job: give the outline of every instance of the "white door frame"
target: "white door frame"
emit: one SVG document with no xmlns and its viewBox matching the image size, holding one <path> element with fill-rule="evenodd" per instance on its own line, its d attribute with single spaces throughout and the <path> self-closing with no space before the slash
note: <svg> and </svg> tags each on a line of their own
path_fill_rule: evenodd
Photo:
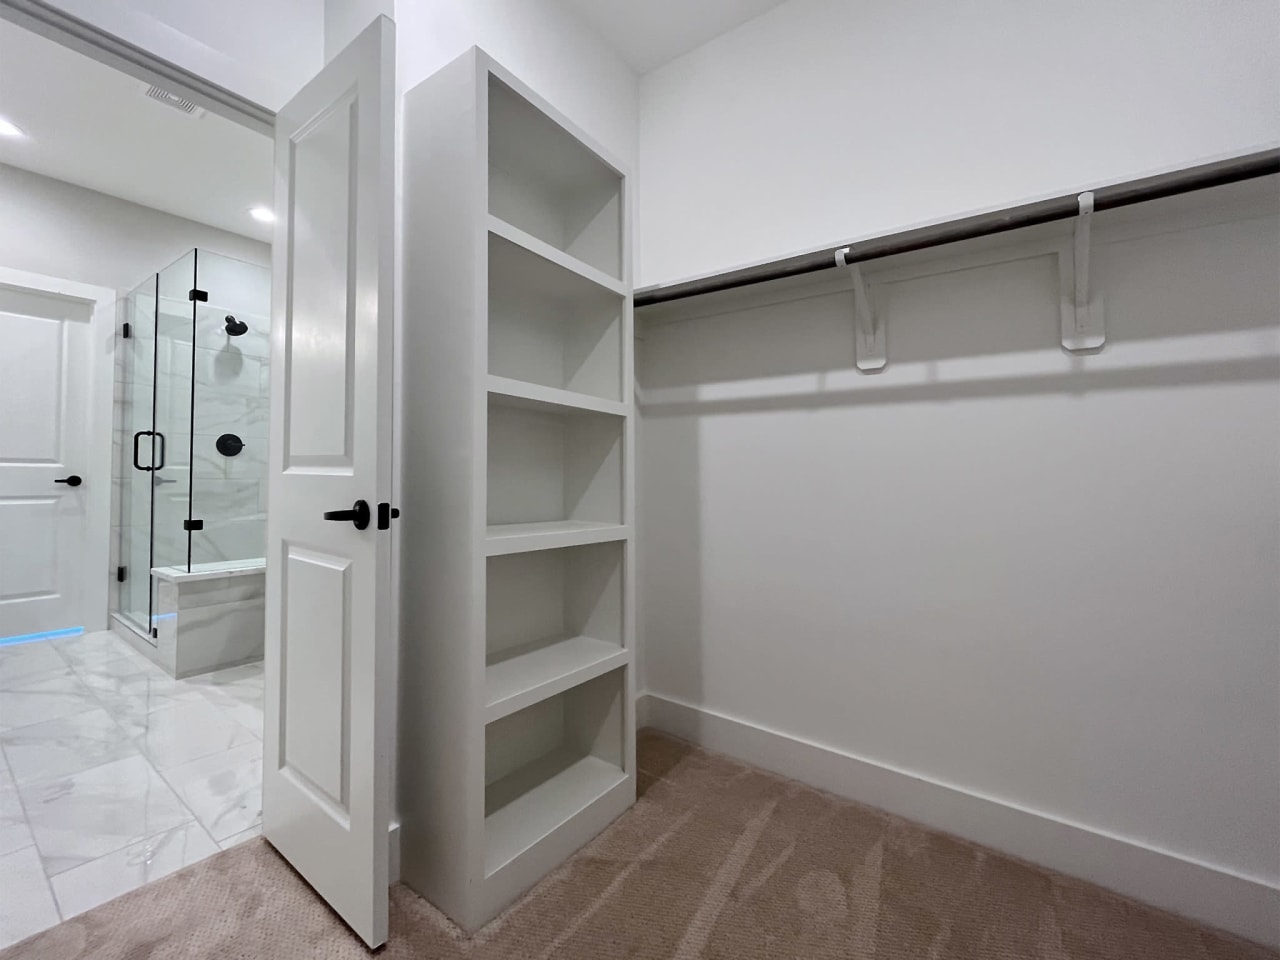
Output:
<svg viewBox="0 0 1280 960">
<path fill-rule="evenodd" d="M 119 297 L 113 289 L 0 266 L 0 285 L 83 302 L 91 304 L 89 330 L 92 347 L 86 421 L 88 441 L 87 460 L 80 468 L 87 479 L 82 496 L 86 512 L 86 539 L 82 549 L 81 588 L 77 620 L 87 632 L 106 629 L 108 623 L 111 510 L 113 478 L 112 445 L 114 397 L 113 393 L 116 322 Z"/>
</svg>

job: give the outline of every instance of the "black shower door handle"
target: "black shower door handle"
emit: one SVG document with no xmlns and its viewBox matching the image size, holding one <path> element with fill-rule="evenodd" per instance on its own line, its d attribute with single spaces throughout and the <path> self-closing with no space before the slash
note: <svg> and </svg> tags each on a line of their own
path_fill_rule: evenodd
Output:
<svg viewBox="0 0 1280 960">
<path fill-rule="evenodd" d="M 134 469 L 141 471 L 150 472 L 156 469 L 152 466 L 143 466 L 139 461 L 139 445 L 140 441 L 143 436 L 155 436 L 154 431 L 137 431 L 133 435 L 132 459 Z"/>
<path fill-rule="evenodd" d="M 162 469 L 165 465 L 165 457 L 166 445 L 164 435 L 157 431 L 143 430 L 134 432 L 132 454 L 133 466 L 136 470 L 150 472 Z M 139 461 L 139 442 L 143 436 L 153 436 L 152 458 L 153 466 L 143 466 Z M 159 439 L 159 464 L 154 463 L 156 452 L 155 439 Z"/>
</svg>

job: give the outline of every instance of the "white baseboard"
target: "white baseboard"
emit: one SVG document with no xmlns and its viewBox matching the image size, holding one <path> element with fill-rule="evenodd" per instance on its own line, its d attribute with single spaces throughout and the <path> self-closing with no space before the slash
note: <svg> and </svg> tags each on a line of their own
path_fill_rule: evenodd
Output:
<svg viewBox="0 0 1280 960">
<path fill-rule="evenodd" d="M 703 708 L 647 692 L 637 697 L 637 727 L 650 726 L 745 762 L 1104 887 L 1133 898 L 1274 947 L 1280 947 L 1280 887 L 1198 861 L 925 778 Z"/>
</svg>

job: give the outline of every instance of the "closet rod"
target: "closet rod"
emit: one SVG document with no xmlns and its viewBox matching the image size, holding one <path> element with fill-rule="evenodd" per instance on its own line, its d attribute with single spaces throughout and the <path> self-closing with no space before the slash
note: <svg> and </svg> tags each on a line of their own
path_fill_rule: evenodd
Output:
<svg viewBox="0 0 1280 960">
<path fill-rule="evenodd" d="M 995 211 L 939 223 L 697 279 L 639 290 L 633 295 L 636 308 L 836 268 L 835 251 L 848 248 L 847 263 L 862 262 L 1078 216 L 1079 192 Z M 1280 149 L 1273 149 L 1094 189 L 1094 210 L 1101 211 L 1254 178 L 1280 173 Z"/>
</svg>

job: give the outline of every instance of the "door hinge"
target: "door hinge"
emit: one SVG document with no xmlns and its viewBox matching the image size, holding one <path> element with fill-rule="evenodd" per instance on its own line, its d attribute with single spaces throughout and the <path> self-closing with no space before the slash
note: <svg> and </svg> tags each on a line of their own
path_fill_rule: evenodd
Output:
<svg viewBox="0 0 1280 960">
<path fill-rule="evenodd" d="M 208 292 L 194 288 L 189 291 L 189 300 L 194 302 L 195 301 L 207 302 L 209 298 Z"/>
<path fill-rule="evenodd" d="M 203 519 L 189 519 L 183 521 L 183 529 L 188 532 L 197 531 L 202 531 L 204 528 Z"/>
<path fill-rule="evenodd" d="M 377 510 L 377 530 L 385 530 L 390 528 L 390 520 L 399 518 L 400 514 L 399 508 L 395 508 L 386 502 L 379 502 Z"/>
<path fill-rule="evenodd" d="M 131 324 L 128 322 L 124 322 L 122 328 L 122 339 L 131 339 Z"/>
<path fill-rule="evenodd" d="M 116 578 L 117 582 L 125 582 L 127 575 L 127 567 L 122 565 L 117 567 L 116 572 Z"/>
</svg>

